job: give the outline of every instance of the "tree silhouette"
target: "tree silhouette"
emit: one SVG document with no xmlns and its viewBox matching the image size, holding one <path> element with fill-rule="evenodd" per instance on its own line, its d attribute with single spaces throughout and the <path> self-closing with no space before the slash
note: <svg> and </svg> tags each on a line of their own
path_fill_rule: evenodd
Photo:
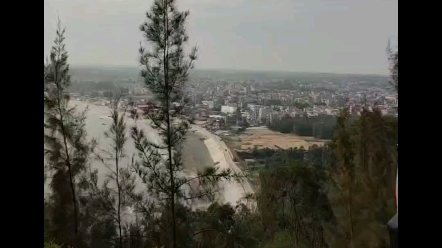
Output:
<svg viewBox="0 0 442 248">
<path fill-rule="evenodd" d="M 67 62 L 68 55 L 65 49 L 64 40 L 65 29 L 61 29 L 61 24 L 59 19 L 57 26 L 56 37 L 50 55 L 48 64 L 45 65 L 45 82 L 46 88 L 44 100 L 45 110 L 44 109 L 45 145 L 45 157 L 48 170 L 53 173 L 51 183 L 52 194 L 49 202 L 52 228 L 48 231 L 56 243 L 63 244 L 68 244 L 74 246 L 79 243 L 79 230 L 80 224 L 79 215 L 78 196 L 76 190 L 77 177 L 84 170 L 90 152 L 93 147 L 94 142 L 88 142 L 86 139 L 85 122 L 85 112 L 78 114 L 76 112 L 76 108 L 69 105 L 70 96 L 64 92 L 70 84 L 69 66 Z"/>
</svg>

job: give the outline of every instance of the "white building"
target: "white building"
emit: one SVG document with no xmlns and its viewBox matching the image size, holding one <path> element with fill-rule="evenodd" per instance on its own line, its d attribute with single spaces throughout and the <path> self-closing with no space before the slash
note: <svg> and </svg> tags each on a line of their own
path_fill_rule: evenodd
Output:
<svg viewBox="0 0 442 248">
<path fill-rule="evenodd" d="M 265 119 L 269 116 L 270 112 L 271 112 L 269 107 L 263 107 L 259 109 L 258 114 L 258 119 L 260 120 Z"/>
<path fill-rule="evenodd" d="M 228 106 L 225 105 L 221 106 L 221 111 L 222 113 L 231 114 L 235 113 L 237 109 L 237 107 L 232 106 Z"/>
</svg>

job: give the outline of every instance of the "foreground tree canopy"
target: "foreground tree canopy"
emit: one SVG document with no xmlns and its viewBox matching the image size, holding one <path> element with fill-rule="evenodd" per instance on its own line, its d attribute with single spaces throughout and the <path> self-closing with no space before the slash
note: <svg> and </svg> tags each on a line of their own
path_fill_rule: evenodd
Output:
<svg viewBox="0 0 442 248">
<path fill-rule="evenodd" d="M 149 140 L 138 118 L 128 119 L 125 110 L 118 109 L 119 93 L 111 93 L 113 98 L 110 110 L 111 124 L 104 136 L 111 141 L 111 147 L 97 147 L 85 130 L 85 113 L 71 107 L 66 89 L 70 82 L 68 56 L 64 44 L 65 31 L 58 25 L 56 38 L 48 61 L 45 65 L 45 179 L 51 187 L 44 201 L 45 216 L 44 225 L 45 247 L 109 248 L 178 247 L 234 248 L 307 247 L 319 248 L 338 247 L 388 247 L 388 234 L 384 225 L 395 212 L 395 173 L 397 169 L 397 117 L 383 117 L 380 111 L 364 109 L 360 116 L 353 116 L 344 108 L 337 118 L 321 119 L 322 127 L 312 127 L 307 119 L 283 120 L 268 125 L 272 128 L 328 136 L 332 140 L 322 147 L 314 146 L 308 149 L 293 148 L 285 150 L 254 149 L 251 156 L 265 161 L 265 168 L 259 170 L 255 196 L 247 196 L 256 203 L 256 208 L 244 203 L 230 205 L 217 202 L 215 196 L 220 180 L 242 180 L 244 176 L 214 167 L 200 172 L 193 178 L 184 177 L 180 145 L 191 124 L 179 118 L 187 100 L 181 91 L 187 81 L 188 73 L 196 59 L 196 48 L 186 55 L 184 45 L 187 40 L 185 25 L 189 12 L 179 12 L 173 0 L 156 0 L 146 15 L 146 22 L 140 26 L 150 50 L 140 47 L 140 62 L 145 85 L 155 94 L 160 110 L 148 115 L 152 127 L 158 131 L 163 140 L 156 143 Z M 90 165 L 93 161 L 110 170 L 103 183 L 98 183 L 98 172 Z M 210 206 L 203 210 L 196 210 L 192 205 L 198 201 L 206 201 Z M 134 144 L 138 154 L 126 154 L 128 142 Z M 130 157 L 131 163 L 128 167 L 121 163 L 123 157 Z M 397 56 L 396 52 L 396 70 L 392 75 L 397 90 Z M 180 102 L 182 107 L 171 109 L 171 102 Z M 141 182 L 141 190 L 135 190 L 137 181 Z M 191 187 L 196 179 L 200 187 Z"/>
</svg>

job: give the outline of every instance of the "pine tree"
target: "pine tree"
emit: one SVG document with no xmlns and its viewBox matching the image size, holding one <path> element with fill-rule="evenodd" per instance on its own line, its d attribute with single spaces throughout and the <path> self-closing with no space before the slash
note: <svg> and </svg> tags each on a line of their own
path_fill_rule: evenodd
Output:
<svg viewBox="0 0 442 248">
<path fill-rule="evenodd" d="M 333 142 L 335 143 L 335 150 L 338 167 L 332 174 L 333 181 L 331 183 L 329 194 L 334 213 L 338 220 L 337 226 L 334 226 L 328 223 L 328 235 L 330 247 L 344 247 L 355 248 L 355 226 L 357 222 L 355 220 L 355 191 L 357 183 L 355 180 L 356 176 L 355 163 L 355 156 L 354 141 L 351 134 L 350 119 L 350 115 L 348 108 L 344 108 L 341 112 L 337 119 L 336 136 Z"/>
<path fill-rule="evenodd" d="M 360 222 L 370 223 L 370 226 L 365 229 L 370 231 L 372 235 L 365 240 L 370 240 L 374 247 L 379 247 L 379 245 L 386 245 L 388 242 L 388 236 L 385 230 L 385 224 L 388 220 L 390 216 L 394 215 L 395 211 L 394 197 L 395 181 L 395 176 L 397 165 L 395 145 L 392 145 L 388 136 L 386 122 L 379 109 L 374 108 L 373 111 L 362 111 L 360 119 L 365 118 L 368 125 L 368 133 L 365 135 L 358 135 L 357 138 L 365 140 L 367 145 L 366 160 L 366 166 L 358 165 L 358 170 L 360 170 L 359 177 L 364 189 L 363 195 L 359 200 L 361 207 L 368 213 L 365 217 L 365 221 Z"/>
<path fill-rule="evenodd" d="M 119 236 L 117 232 L 118 227 L 117 224 L 115 210 L 115 195 L 113 189 L 109 189 L 108 187 L 100 187 L 98 183 L 98 169 L 94 169 L 89 165 L 79 176 L 77 190 L 79 198 L 81 229 L 82 230 L 81 237 L 82 240 L 81 247 L 117 247 Z"/>
<path fill-rule="evenodd" d="M 337 223 L 337 225 L 328 225 L 330 247 L 385 247 L 388 242 L 388 236 L 385 230 L 385 224 L 394 212 L 394 176 L 397 162 L 394 147 L 391 143 L 386 123 L 381 113 L 377 108 L 370 112 L 364 108 L 359 119 L 349 121 L 349 117 L 344 111 L 338 119 L 337 134 L 334 142 L 338 168 L 332 172 L 333 180 L 329 193 Z"/>
<path fill-rule="evenodd" d="M 183 120 L 182 111 L 187 101 L 183 94 L 183 90 L 188 78 L 188 71 L 193 68 L 197 49 L 193 48 L 187 56 L 184 51 L 184 46 L 188 39 L 185 26 L 189 11 L 181 12 L 176 9 L 176 0 L 155 0 L 150 10 L 146 13 L 147 20 L 140 27 L 146 41 L 152 49 L 148 51 L 141 45 L 140 50 L 140 63 L 143 67 L 141 75 L 147 88 L 153 93 L 158 104 L 158 111 L 149 113 L 148 118 L 152 127 L 157 130 L 162 139 L 157 142 L 149 141 L 146 132 L 136 126 L 132 130 L 132 137 L 135 142 L 135 146 L 139 153 L 139 160 L 133 166 L 148 190 L 149 196 L 154 198 L 155 205 L 162 208 L 162 220 L 169 223 L 162 224 L 163 232 L 170 231 L 171 236 L 165 246 L 175 248 L 182 244 L 187 242 L 187 234 L 181 237 L 178 232 L 187 228 L 181 228 L 179 221 L 187 218 L 179 215 L 178 209 L 184 204 L 196 198 L 208 197 L 213 194 L 213 190 L 206 189 L 196 194 L 189 194 L 190 182 L 196 181 L 201 184 L 210 183 L 214 184 L 223 178 L 230 178 L 232 174 L 227 170 L 220 171 L 216 168 L 211 168 L 190 179 L 184 175 L 180 147 L 186 133 L 190 126 L 188 122 Z"/>
<path fill-rule="evenodd" d="M 55 243 L 51 241 L 52 242 L 45 242 L 44 244 L 44 248 L 61 248 L 60 246 Z"/>
<path fill-rule="evenodd" d="M 51 227 L 49 231 L 50 236 L 59 244 L 67 244 L 73 246 L 78 244 L 80 227 L 78 197 L 76 190 L 76 182 L 78 174 L 84 169 L 94 142 L 90 143 L 86 141 L 86 132 L 84 128 L 85 112 L 77 114 L 76 108 L 69 105 L 69 95 L 64 92 L 70 84 L 69 66 L 67 62 L 68 54 L 65 48 L 64 39 L 65 29 L 61 28 L 60 20 L 58 21 L 56 34 L 57 34 L 50 54 L 49 63 L 45 65 L 45 95 L 44 99 L 45 109 L 44 113 L 45 143 L 45 158 L 48 169 L 52 174 L 51 186 L 52 192 L 51 198 L 49 204 L 51 208 L 49 212 L 51 223 Z"/>
<path fill-rule="evenodd" d="M 102 188 L 97 190 L 100 192 L 101 203 L 106 213 L 111 216 L 118 228 L 118 247 L 123 248 L 123 231 L 124 217 L 128 215 L 125 210 L 130 207 L 130 203 L 129 195 L 132 194 L 135 187 L 135 179 L 127 167 L 122 167 L 121 163 L 123 158 L 126 157 L 125 148 L 127 142 L 126 131 L 127 133 L 126 115 L 126 111 L 124 110 L 120 112 L 118 108 L 120 101 L 121 93 L 111 104 L 110 116 L 112 120 L 112 123 L 107 131 L 104 132 L 105 137 L 111 141 L 111 149 L 102 149 L 97 152 L 96 156 L 109 171 L 108 177 L 104 182 Z M 115 183 L 114 187 L 109 185 L 109 183 Z"/>
<path fill-rule="evenodd" d="M 390 75 L 391 79 L 390 83 L 395 87 L 396 92 L 398 92 L 398 50 L 394 50 L 391 46 L 390 41 L 387 47 L 387 49 L 388 58 L 390 65 Z"/>
</svg>

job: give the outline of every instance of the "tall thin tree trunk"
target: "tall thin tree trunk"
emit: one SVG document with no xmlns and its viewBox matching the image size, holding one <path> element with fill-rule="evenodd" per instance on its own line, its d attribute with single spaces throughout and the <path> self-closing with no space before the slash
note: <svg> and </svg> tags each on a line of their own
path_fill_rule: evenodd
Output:
<svg viewBox="0 0 442 248">
<path fill-rule="evenodd" d="M 65 151 L 66 155 L 66 164 L 68 168 L 69 180 L 70 187 L 72 196 L 72 200 L 74 212 L 74 231 L 75 235 L 74 242 L 76 244 L 78 237 L 78 216 L 77 201 L 73 176 L 68 146 L 68 142 L 66 136 L 66 132 L 64 124 L 64 116 L 61 104 L 63 97 L 63 96 L 59 87 L 57 90 L 58 106 L 58 108 L 60 116 L 61 128 L 64 146 Z M 57 82 L 58 78 L 58 71 L 59 70 L 55 69 L 54 81 Z M 57 86 L 58 88 L 58 84 L 56 84 Z"/>
<path fill-rule="evenodd" d="M 166 90 L 165 99 L 166 120 L 167 144 L 168 155 L 170 180 L 171 192 L 170 196 L 171 204 L 170 208 L 171 212 L 172 222 L 172 228 L 173 248 L 177 248 L 176 231 L 176 227 L 175 204 L 175 186 L 173 166 L 172 157 L 172 150 L 171 127 L 169 107 L 169 90 L 168 65 L 168 13 L 168 4 L 167 0 L 163 0 L 164 1 L 163 20 L 165 29 L 164 38 L 164 49 L 163 54 L 164 58 L 163 63 L 164 77 L 164 81 Z"/>
<path fill-rule="evenodd" d="M 119 178 L 119 157 L 118 152 L 119 152 L 117 147 L 116 145 L 115 152 L 115 159 L 116 177 L 116 181 L 118 193 L 117 213 L 118 226 L 119 230 L 119 248 L 122 248 L 123 246 L 122 238 L 123 240 L 122 234 L 121 215 L 121 188 Z"/>
</svg>

